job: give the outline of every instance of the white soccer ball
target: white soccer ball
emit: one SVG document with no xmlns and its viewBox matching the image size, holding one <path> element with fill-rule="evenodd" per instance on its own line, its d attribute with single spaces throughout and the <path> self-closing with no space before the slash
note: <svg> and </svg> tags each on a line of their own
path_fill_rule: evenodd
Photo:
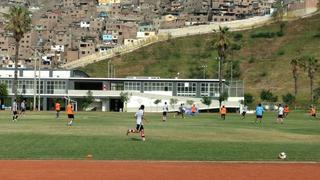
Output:
<svg viewBox="0 0 320 180">
<path fill-rule="evenodd" d="M 280 154 L 279 152 L 278 158 L 283 160 L 287 158 L 287 156 L 285 152 L 281 152 Z"/>
</svg>

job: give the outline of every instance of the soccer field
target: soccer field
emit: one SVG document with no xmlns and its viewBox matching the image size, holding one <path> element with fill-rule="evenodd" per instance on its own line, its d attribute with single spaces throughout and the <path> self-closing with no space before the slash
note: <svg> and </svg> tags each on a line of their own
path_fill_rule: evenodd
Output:
<svg viewBox="0 0 320 180">
<path fill-rule="evenodd" d="M 0 115 L 0 159 L 85 159 L 88 154 L 93 154 L 93 159 L 104 160 L 164 160 L 219 161 L 275 161 L 279 152 L 285 152 L 288 156 L 287 161 L 320 161 L 320 120 L 311 119 L 306 113 L 291 113 L 282 125 L 275 123 L 276 113 L 266 113 L 262 124 L 254 124 L 254 115 L 247 116 L 245 120 L 241 120 L 240 115 L 236 114 L 228 114 L 225 121 L 219 119 L 219 115 L 215 113 L 202 113 L 193 117 L 188 115 L 184 120 L 179 117 L 174 118 L 170 113 L 168 122 L 161 122 L 161 113 L 145 113 L 150 123 L 145 124 L 146 141 L 142 142 L 138 134 L 125 134 L 127 129 L 135 127 L 134 113 L 80 112 L 76 114 L 75 125 L 71 128 L 67 128 L 67 116 L 62 112 L 60 118 L 56 120 L 54 112 L 29 112 L 15 123 L 11 121 L 11 113 L 2 111 Z"/>
</svg>

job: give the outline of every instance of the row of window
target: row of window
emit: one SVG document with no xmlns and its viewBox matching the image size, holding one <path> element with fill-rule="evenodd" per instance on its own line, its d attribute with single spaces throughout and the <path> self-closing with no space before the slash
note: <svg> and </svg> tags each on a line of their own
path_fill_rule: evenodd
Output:
<svg viewBox="0 0 320 180">
<path fill-rule="evenodd" d="M 46 94 L 62 93 L 65 92 L 66 88 L 66 82 L 64 81 L 40 81 L 40 92 L 43 93 L 44 91 L 44 87 L 46 87 Z M 34 85 L 34 81 L 32 80 L 18 80 L 18 91 L 24 94 L 25 93 L 33 93 Z M 13 82 L 14 81 L 8 80 L 0 80 L 0 83 L 7 84 L 7 86 L 10 92 L 12 90 Z M 36 84 L 37 94 L 39 90 L 38 89 L 39 85 L 39 81 L 36 81 Z"/>
</svg>

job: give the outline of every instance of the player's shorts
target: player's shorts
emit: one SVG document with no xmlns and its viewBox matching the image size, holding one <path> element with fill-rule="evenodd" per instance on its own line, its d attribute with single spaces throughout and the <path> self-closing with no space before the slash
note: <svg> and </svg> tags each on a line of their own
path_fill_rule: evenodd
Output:
<svg viewBox="0 0 320 180">
<path fill-rule="evenodd" d="M 25 112 L 25 108 L 23 108 L 22 107 L 21 112 Z"/>
<path fill-rule="evenodd" d="M 68 118 L 74 118 L 74 114 L 68 114 Z"/>
<path fill-rule="evenodd" d="M 163 116 L 167 116 L 167 112 L 163 112 Z"/>
<path fill-rule="evenodd" d="M 311 116 L 316 117 L 316 114 L 311 114 Z"/>
<path fill-rule="evenodd" d="M 225 117 L 227 115 L 225 114 L 221 114 L 221 117 Z"/>
<path fill-rule="evenodd" d="M 278 118 L 283 118 L 283 115 L 278 115 Z"/>
<path fill-rule="evenodd" d="M 60 112 L 60 110 L 56 110 L 56 112 Z"/>
<path fill-rule="evenodd" d="M 246 112 L 242 112 L 242 116 L 245 116 L 246 114 Z"/>
<path fill-rule="evenodd" d="M 137 124 L 136 129 L 136 130 L 140 132 L 141 130 L 145 130 L 144 129 L 143 125 Z"/>
<path fill-rule="evenodd" d="M 19 113 L 17 111 L 13 111 L 13 114 L 16 115 Z"/>
<path fill-rule="evenodd" d="M 264 116 L 260 115 L 256 115 L 256 118 L 262 118 Z"/>
</svg>

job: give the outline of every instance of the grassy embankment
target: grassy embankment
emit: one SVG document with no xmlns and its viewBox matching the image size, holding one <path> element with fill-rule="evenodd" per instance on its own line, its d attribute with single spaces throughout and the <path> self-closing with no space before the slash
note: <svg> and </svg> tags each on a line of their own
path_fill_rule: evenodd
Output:
<svg viewBox="0 0 320 180">
<path fill-rule="evenodd" d="M 320 14 L 309 18 L 292 21 L 287 23 L 284 29 L 285 35 L 281 37 L 267 38 L 251 38 L 250 34 L 260 32 L 275 32 L 279 31 L 279 24 L 274 24 L 259 28 L 240 32 L 235 32 L 234 34 L 241 33 L 243 37 L 238 41 L 233 40 L 242 48 L 233 52 L 232 60 L 240 62 L 240 68 L 241 74 L 239 78 L 245 81 L 245 91 L 254 95 L 256 100 L 259 101 L 259 94 L 262 89 L 270 90 L 280 97 L 280 96 L 289 92 L 293 94 L 293 80 L 291 71 L 290 60 L 295 57 L 306 54 L 314 56 L 320 60 Z M 173 78 L 180 72 L 180 78 L 202 78 L 203 76 L 201 65 L 207 65 L 207 78 L 218 78 L 217 52 L 212 47 L 215 38 L 214 34 L 203 35 L 172 39 L 166 42 L 157 43 L 134 52 L 124 55 L 112 59 L 112 63 L 116 66 L 116 77 L 137 76 L 159 76 L 163 78 Z M 309 81 L 306 73 L 301 69 L 298 83 L 299 87 L 297 98 L 299 102 L 305 103 L 310 99 L 309 94 Z M 80 69 L 95 77 L 106 77 L 107 73 L 107 62 L 105 61 L 89 65 Z M 315 87 L 319 87 L 320 78 L 317 72 Z M 227 63 L 225 69 L 230 69 Z"/>
</svg>

